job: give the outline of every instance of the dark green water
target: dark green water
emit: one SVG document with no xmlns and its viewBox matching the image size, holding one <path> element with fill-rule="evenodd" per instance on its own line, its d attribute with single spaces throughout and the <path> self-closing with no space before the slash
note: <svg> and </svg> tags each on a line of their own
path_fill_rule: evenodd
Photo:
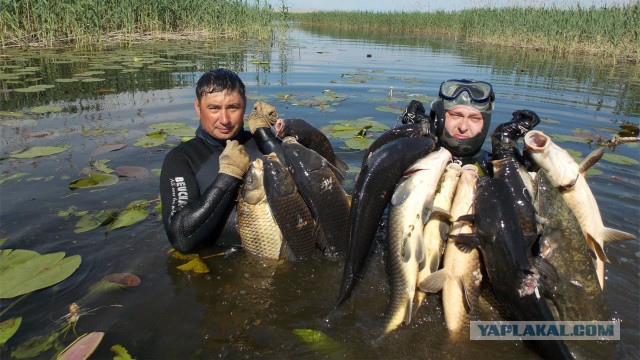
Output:
<svg viewBox="0 0 640 360">
<path fill-rule="evenodd" d="M 240 252 L 204 259 L 211 271 L 204 276 L 177 270 L 185 261 L 171 258 L 159 215 L 151 205 L 149 218 L 132 226 L 108 231 L 105 226 L 81 233 L 73 232 L 79 217 L 58 215 L 73 206 L 77 210 L 123 209 L 132 201 L 158 198 L 158 175 L 165 153 L 181 139 L 172 132 L 163 145 L 138 147 L 135 143 L 163 123 L 182 123 L 195 130 L 194 85 L 202 72 L 221 65 L 238 71 L 247 85 L 251 104 L 258 99 L 276 106 L 281 117 L 300 117 L 321 128 L 333 121 L 368 118 L 392 127 L 405 105 L 415 96 L 434 97 L 441 81 L 450 78 L 475 78 L 493 83 L 498 98 L 492 124 L 508 121 L 514 109 L 534 109 L 544 120 L 536 129 L 559 136 L 558 144 L 584 158 L 591 150 L 583 139 L 599 136 L 609 140 L 624 122 L 640 123 L 640 68 L 629 64 L 604 65 L 594 59 L 561 59 L 529 51 L 479 47 L 432 39 L 371 37 L 361 34 L 294 31 L 285 39 L 264 43 L 185 42 L 137 45 L 105 52 L 3 50 L 0 54 L 0 170 L 0 236 L 2 249 L 28 249 L 43 253 L 62 251 L 82 257 L 82 265 L 70 278 L 53 287 L 30 294 L 2 317 L 23 316 L 22 325 L 0 354 L 9 360 L 12 349 L 30 338 L 52 331 L 74 301 L 92 313 L 81 316 L 77 326 L 78 333 L 101 331 L 107 333 L 94 358 L 113 358 L 110 347 L 119 343 L 137 359 L 250 358 L 535 358 L 535 354 L 518 342 L 477 341 L 449 342 L 438 294 L 429 298 L 408 326 L 401 327 L 375 347 L 369 343 L 387 305 L 389 289 L 383 263 L 382 246 L 378 246 L 352 299 L 338 312 L 326 319 L 337 297 L 344 259 L 314 259 L 304 264 L 280 266 L 274 276 L 266 267 Z M 616 148 L 623 161 L 601 159 L 588 181 L 597 199 L 605 225 L 638 235 L 640 208 L 640 151 L 636 143 Z M 635 358 L 640 350 L 639 313 L 640 295 L 639 272 L 640 244 L 636 241 L 607 244 L 608 263 L 605 295 L 613 317 L 621 320 L 622 338 L 613 351 L 616 358 Z M 108 160 L 106 167 L 138 166 L 150 171 L 146 178 L 120 177 L 117 185 L 70 190 L 69 183 L 84 176 L 92 160 Z M 126 272 L 139 276 L 143 282 L 137 287 L 90 294 L 90 287 L 107 274 Z M 339 156 L 354 168 L 345 184 L 350 192 L 364 152 L 345 148 L 343 139 L 331 138 Z M 30 159 L 6 158 L 13 153 L 37 146 L 69 146 L 64 153 Z M 295 336 L 294 329 L 316 329 L 331 337 L 338 344 L 312 347 Z M 110 143 L 126 144 L 126 148 L 92 157 L 93 150 Z M 42 84 L 55 86 L 38 92 L 15 91 Z M 38 106 L 55 106 L 57 111 L 40 114 Z M 225 249 L 223 244 L 200 255 L 217 254 Z M 4 310 L 15 299 L 2 299 L 0 304 Z M 52 358 L 52 350 L 37 357 Z"/>
</svg>

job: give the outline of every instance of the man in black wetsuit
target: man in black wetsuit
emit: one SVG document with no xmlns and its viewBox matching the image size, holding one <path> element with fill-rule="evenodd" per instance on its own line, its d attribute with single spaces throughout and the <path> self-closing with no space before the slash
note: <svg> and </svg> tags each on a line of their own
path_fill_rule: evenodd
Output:
<svg viewBox="0 0 640 360">
<path fill-rule="evenodd" d="M 539 123 L 540 119 L 535 112 L 528 110 L 518 110 L 514 112 L 511 121 L 498 125 L 492 135 L 492 153 L 482 149 L 483 144 L 488 134 L 495 98 L 491 83 L 466 79 L 458 80 L 454 79 L 441 82 L 438 98 L 432 102 L 429 117 L 425 113 L 425 108 L 421 102 L 414 100 L 407 106 L 402 118 L 403 123 L 429 122 L 431 134 L 437 138 L 438 144 L 451 152 L 453 159 L 459 161 L 463 164 L 478 164 L 484 172 L 491 171 L 487 163 L 493 159 L 498 159 L 513 155 L 523 162 L 517 148 L 517 140 Z"/>
<path fill-rule="evenodd" d="M 270 151 L 269 145 L 276 141 L 270 127 L 278 118 L 274 107 L 257 102 L 248 120 L 250 131 L 244 130 L 244 117 L 247 101 L 244 84 L 237 74 L 227 69 L 219 68 L 203 74 L 197 84 L 194 106 L 200 120 L 195 138 L 180 144 L 168 153 L 163 163 L 160 179 L 160 192 L 163 222 L 169 241 L 175 249 L 181 252 L 189 252 L 197 246 L 205 244 L 213 245 L 222 234 L 225 238 L 240 240 L 236 229 L 235 202 L 239 187 L 252 159 Z"/>
</svg>

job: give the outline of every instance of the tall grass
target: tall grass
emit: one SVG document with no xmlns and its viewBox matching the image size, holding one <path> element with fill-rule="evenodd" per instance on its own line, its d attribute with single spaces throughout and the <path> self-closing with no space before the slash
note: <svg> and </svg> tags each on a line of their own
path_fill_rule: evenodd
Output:
<svg viewBox="0 0 640 360">
<path fill-rule="evenodd" d="M 52 46 L 66 43 L 85 48 L 99 46 L 111 39 L 129 40 L 151 35 L 199 34 L 203 37 L 248 38 L 268 38 L 286 14 L 273 9 L 266 0 L 13 0 L 0 0 L 0 40 L 2 47 L 13 46 Z"/>
<path fill-rule="evenodd" d="M 567 9 L 554 7 L 522 8 L 515 7 L 505 8 L 477 8 L 453 12 L 444 11 L 424 12 L 320 12 L 291 14 L 292 19 L 300 22 L 304 25 L 359 28 L 368 31 L 380 31 L 390 33 L 399 33 L 436 34 L 491 44 L 510 45 L 526 48 L 551 50 L 557 52 L 567 54 L 587 52 L 615 58 L 624 58 L 640 64 L 640 38 L 640 0 L 635 2 L 617 6 L 584 8 L 578 7 Z"/>
</svg>

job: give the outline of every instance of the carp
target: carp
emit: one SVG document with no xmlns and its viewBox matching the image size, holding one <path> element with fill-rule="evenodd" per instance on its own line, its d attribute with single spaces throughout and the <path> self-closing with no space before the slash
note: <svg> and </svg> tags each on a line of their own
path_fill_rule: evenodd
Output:
<svg viewBox="0 0 640 360">
<path fill-rule="evenodd" d="M 240 190 L 237 205 L 237 212 L 238 230 L 243 247 L 247 251 L 253 254 L 262 256 L 269 259 L 274 259 L 279 260 L 283 241 L 282 233 L 276 222 L 268 202 L 264 186 L 264 172 L 262 159 L 258 158 L 251 163 L 249 170 L 245 175 L 243 184 Z"/>
<path fill-rule="evenodd" d="M 409 324 L 411 320 L 412 311 L 420 264 L 424 265 L 426 252 L 423 236 L 423 229 L 433 206 L 433 202 L 438 185 L 446 166 L 452 156 L 448 150 L 442 148 L 418 160 L 405 171 L 404 175 L 398 183 L 390 201 L 388 223 L 388 266 L 389 280 L 391 288 L 389 304 L 384 319 L 384 334 L 389 333 L 402 323 Z"/>
</svg>

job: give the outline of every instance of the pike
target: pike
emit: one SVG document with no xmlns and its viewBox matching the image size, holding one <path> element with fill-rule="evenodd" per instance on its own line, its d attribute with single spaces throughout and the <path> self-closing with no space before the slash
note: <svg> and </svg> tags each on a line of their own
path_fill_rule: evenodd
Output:
<svg viewBox="0 0 640 360">
<path fill-rule="evenodd" d="M 599 148 L 592 152 L 579 166 L 567 152 L 556 144 L 546 135 L 539 131 L 529 131 L 525 137 L 525 146 L 528 154 L 539 167 L 546 172 L 553 186 L 560 190 L 565 201 L 579 222 L 584 236 L 589 247 L 596 255 L 596 269 L 600 286 L 604 289 L 604 262 L 610 262 L 604 251 L 604 241 L 632 240 L 636 239 L 634 235 L 618 230 L 605 227 L 595 198 L 584 176 L 584 172 L 602 157 L 605 148 Z"/>
<path fill-rule="evenodd" d="M 390 202 L 388 223 L 389 241 L 388 261 L 389 281 L 391 286 L 390 299 L 384 318 L 384 335 L 397 328 L 401 323 L 410 324 L 419 269 L 419 264 L 424 264 L 425 252 L 423 236 L 423 227 L 433 206 L 433 202 L 439 181 L 445 169 L 446 164 L 451 160 L 451 154 L 444 147 L 419 159 L 406 170 L 397 185 Z"/>
<path fill-rule="evenodd" d="M 434 293 L 442 290 L 442 299 L 445 321 L 451 335 L 455 337 L 462 336 L 468 327 L 469 321 L 477 312 L 477 307 L 480 291 L 480 284 L 482 279 L 481 270 L 480 255 L 478 249 L 472 249 L 467 252 L 459 250 L 453 241 L 449 240 L 445 247 L 443 268 L 430 275 L 420 286 L 424 291 Z M 451 219 L 457 219 L 462 216 L 473 213 L 473 201 L 476 191 L 476 183 L 478 179 L 478 170 L 476 166 L 468 164 L 462 167 L 460 176 L 451 208 Z M 473 231 L 467 222 L 461 221 L 456 221 L 452 225 L 448 236 L 472 235 Z"/>
</svg>

